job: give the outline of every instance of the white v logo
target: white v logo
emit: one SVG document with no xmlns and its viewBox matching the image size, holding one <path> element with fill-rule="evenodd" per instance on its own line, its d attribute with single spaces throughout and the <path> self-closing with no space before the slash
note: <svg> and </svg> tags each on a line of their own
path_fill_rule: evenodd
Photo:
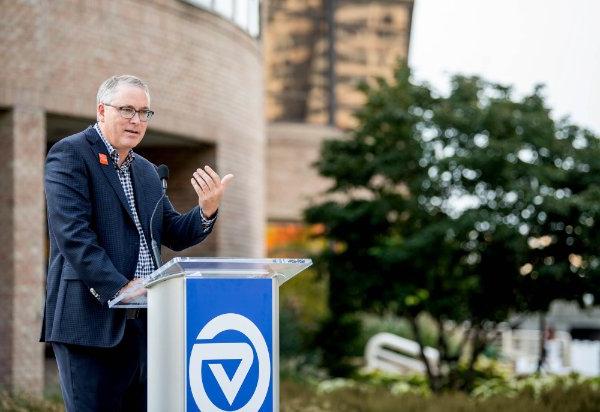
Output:
<svg viewBox="0 0 600 412">
<path fill-rule="evenodd" d="M 198 356 L 197 361 L 201 362 L 204 360 L 229 360 L 240 359 L 241 361 L 237 369 L 231 379 L 227 376 L 222 364 L 208 364 L 217 382 L 230 405 L 232 405 L 248 373 L 253 362 L 253 355 L 252 348 L 246 343 L 207 343 L 205 344 L 197 344 L 193 346 Z"/>
<path fill-rule="evenodd" d="M 198 335 L 196 340 L 204 340 L 213 339 L 220 333 L 226 330 L 238 331 L 248 339 L 249 343 L 242 342 L 232 343 L 197 343 L 193 345 L 189 357 L 188 371 L 189 387 L 197 407 L 203 411 L 225 412 L 222 408 L 216 406 L 205 389 L 203 381 L 203 370 L 202 363 L 207 362 L 210 369 L 230 406 L 233 404 L 241 388 L 248 376 L 256 353 L 257 365 L 257 381 L 252 394 L 249 400 L 233 412 L 258 412 L 262 407 L 270 388 L 272 376 L 270 353 L 264 337 L 256 325 L 249 319 L 241 315 L 233 313 L 227 313 L 218 316 L 209 321 L 202 329 Z M 226 373 L 221 361 L 239 359 L 240 364 L 230 380 Z"/>
</svg>

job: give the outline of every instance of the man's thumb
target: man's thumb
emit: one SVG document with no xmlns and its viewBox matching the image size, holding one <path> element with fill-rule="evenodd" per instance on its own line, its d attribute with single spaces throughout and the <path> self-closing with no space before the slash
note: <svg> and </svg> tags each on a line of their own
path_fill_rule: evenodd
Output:
<svg viewBox="0 0 600 412">
<path fill-rule="evenodd" d="M 233 180 L 234 176 L 233 174 L 227 174 L 226 177 L 225 175 L 221 181 L 221 182 L 224 187 L 227 187 L 230 183 Z"/>
</svg>

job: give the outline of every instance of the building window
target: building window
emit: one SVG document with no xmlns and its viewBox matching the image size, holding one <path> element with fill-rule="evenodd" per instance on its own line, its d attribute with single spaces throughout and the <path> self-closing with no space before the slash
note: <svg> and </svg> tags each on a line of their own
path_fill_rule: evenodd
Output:
<svg viewBox="0 0 600 412">
<path fill-rule="evenodd" d="M 245 31 L 254 38 L 259 37 L 260 33 L 260 0 L 182 0 L 182 1 L 213 12 L 232 22 Z"/>
</svg>

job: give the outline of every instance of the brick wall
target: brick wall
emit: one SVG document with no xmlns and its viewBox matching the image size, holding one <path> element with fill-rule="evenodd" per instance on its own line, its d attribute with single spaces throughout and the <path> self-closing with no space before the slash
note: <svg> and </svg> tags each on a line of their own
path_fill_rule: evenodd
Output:
<svg viewBox="0 0 600 412">
<path fill-rule="evenodd" d="M 12 175 L 11 164 L 11 154 L 14 141 L 12 137 L 13 121 L 11 111 L 1 111 L 0 116 L 0 139 L 3 145 L 3 150 L 0 150 L 0 175 L 4 178 L 0 179 L 0 228 L 0 245 L 11 245 L 14 231 L 14 220 L 12 215 L 13 205 L 12 197 L 14 185 L 14 179 L 4 177 Z M 0 351 L 0 386 L 7 386 L 11 384 L 13 377 L 12 365 L 14 326 L 13 319 L 14 315 L 13 294 L 15 278 L 14 271 L 0 271 L 0 313 L 0 336 L 2 340 L 3 347 Z M 11 267 L 13 260 L 13 252 L 11 247 L 1 247 L 0 252 L 0 263 L 5 267 Z"/>
<path fill-rule="evenodd" d="M 218 253 L 245 256 L 258 256 L 262 255 L 264 223 L 263 176 L 264 144 L 262 56 L 259 44 L 234 25 L 210 13 L 176 0 L 73 1 L 59 0 L 51 2 L 13 2 L 1 13 L 6 19 L 0 43 L 0 54 L 6 57 L 7 67 L 0 74 L 0 106 L 10 106 L 26 94 L 28 88 L 36 86 L 39 92 L 35 100 L 50 113 L 83 117 L 95 117 L 95 95 L 98 85 L 107 77 L 116 73 L 133 73 L 150 82 L 153 108 L 157 114 L 150 125 L 150 129 L 217 145 L 216 163 L 221 170 L 234 173 L 236 178 L 223 209 L 223 229 L 218 236 Z M 31 33 L 20 33 L 30 27 Z M 29 77 L 36 80 L 30 85 Z"/>
<path fill-rule="evenodd" d="M 45 250 L 44 198 L 39 183 L 42 179 L 43 169 L 39 165 L 43 163 L 45 152 L 45 123 L 44 112 L 38 108 L 18 105 L 0 116 L 0 136 L 3 146 L 0 156 L 1 195 L 0 204 L 1 245 L 0 262 L 2 269 L 0 273 L 0 296 L 2 315 L 0 323 L 0 385 L 13 390 L 25 390 L 35 393 L 41 393 L 43 386 L 43 345 L 37 343 L 40 334 Z"/>
<path fill-rule="evenodd" d="M 262 257 L 264 246 L 264 155 L 263 82 L 261 45 L 237 27 L 213 14 L 177 0 L 124 0 L 118 1 L 68 0 L 3 2 L 0 19 L 0 108 L 6 109 L 0 117 L 0 137 L 5 145 L 14 144 L 6 163 L 0 166 L 0 182 L 13 190 L 5 193 L 0 208 L 0 222 L 12 228 L 5 253 L 0 262 L 8 270 L 2 271 L 0 294 L 10 300 L 2 303 L 3 319 L 0 323 L 0 350 L 0 372 L 11 387 L 40 393 L 41 345 L 36 343 L 39 326 L 44 270 L 42 263 L 45 238 L 43 216 L 43 156 L 46 146 L 45 115 L 76 119 L 95 119 L 95 95 L 100 82 L 114 74 L 132 73 L 148 81 L 151 89 L 152 107 L 157 113 L 148 130 L 202 144 L 210 150 L 198 149 L 185 159 L 178 158 L 170 165 L 176 186 L 178 170 L 183 175 L 208 156 L 221 172 L 237 175 L 223 202 L 217 231 L 209 243 L 188 253 Z M 175 189 L 172 194 L 184 210 L 191 200 Z M 170 153 L 160 153 L 156 162 Z"/>
</svg>

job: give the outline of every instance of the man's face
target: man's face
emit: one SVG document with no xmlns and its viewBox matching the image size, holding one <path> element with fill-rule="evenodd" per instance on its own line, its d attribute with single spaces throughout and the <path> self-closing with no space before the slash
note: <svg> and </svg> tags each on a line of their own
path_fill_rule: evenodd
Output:
<svg viewBox="0 0 600 412">
<path fill-rule="evenodd" d="M 147 122 L 140 121 L 138 112 L 130 119 L 122 117 L 119 111 L 118 107 L 131 107 L 137 110 L 148 109 L 149 103 L 145 92 L 142 88 L 126 85 L 119 85 L 110 102 L 111 106 L 100 103 L 97 108 L 99 122 L 103 133 L 109 142 L 120 154 L 125 153 L 137 146 L 141 141 L 144 136 L 147 126 Z"/>
</svg>

